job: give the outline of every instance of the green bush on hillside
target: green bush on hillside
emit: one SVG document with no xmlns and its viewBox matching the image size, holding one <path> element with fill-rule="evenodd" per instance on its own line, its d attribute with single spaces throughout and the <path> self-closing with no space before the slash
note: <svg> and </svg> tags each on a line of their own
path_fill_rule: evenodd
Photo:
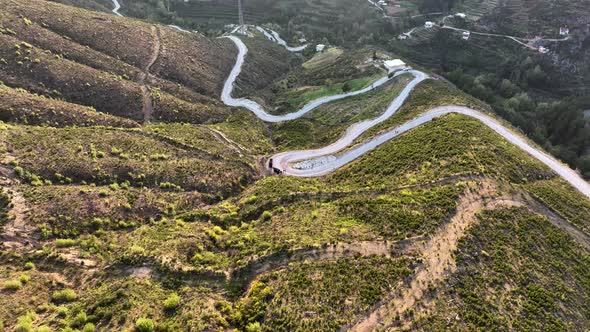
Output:
<svg viewBox="0 0 590 332">
<path fill-rule="evenodd" d="M 136 331 L 141 332 L 150 332 L 154 331 L 155 327 L 153 320 L 148 318 L 143 317 L 136 320 L 135 327 Z"/>
<path fill-rule="evenodd" d="M 67 288 L 62 290 L 56 291 L 54 291 L 52 295 L 52 300 L 57 303 L 61 303 L 70 302 L 76 299 L 77 298 L 77 294 L 76 293 L 73 289 Z"/>
<path fill-rule="evenodd" d="M 172 293 L 168 298 L 164 300 L 163 304 L 166 311 L 172 311 L 178 308 L 180 304 L 181 300 L 180 296 L 176 293 Z"/>
</svg>

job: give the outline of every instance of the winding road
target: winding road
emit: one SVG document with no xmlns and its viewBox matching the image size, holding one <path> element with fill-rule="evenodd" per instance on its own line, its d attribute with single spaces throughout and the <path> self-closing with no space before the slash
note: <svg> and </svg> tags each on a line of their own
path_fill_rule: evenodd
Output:
<svg viewBox="0 0 590 332">
<path fill-rule="evenodd" d="M 347 164 L 388 141 L 410 130 L 441 116 L 451 113 L 457 113 L 477 119 L 503 137 L 549 167 L 565 180 L 590 199 L 590 184 L 577 173 L 566 165 L 544 152 L 530 145 L 524 138 L 502 125 L 499 121 L 484 113 L 464 106 L 448 105 L 436 107 L 403 124 L 343 152 L 342 151 L 364 132 L 394 115 L 418 83 L 428 78 L 428 74 L 415 70 L 397 71 L 396 76 L 405 73 L 412 73 L 414 77 L 393 101 L 382 115 L 374 119 L 360 122 L 351 125 L 340 139 L 333 143 L 320 149 L 292 151 L 280 153 L 273 156 L 273 163 L 286 174 L 301 177 L 315 177 L 325 175 Z M 365 89 L 343 94 L 324 97 L 312 101 L 299 110 L 292 113 L 281 115 L 274 115 L 267 113 L 261 105 L 251 100 L 244 98 L 233 98 L 231 94 L 236 80 L 242 68 L 248 50 L 245 44 L 238 38 L 234 36 L 226 36 L 238 47 L 238 55 L 234 66 L 224 85 L 221 98 L 223 102 L 229 106 L 245 107 L 265 122 L 278 122 L 296 119 L 321 105 L 332 101 L 367 92 L 387 82 L 390 78 L 384 77 Z"/>
<path fill-rule="evenodd" d="M 168 25 L 168 27 L 172 28 L 178 31 L 186 33 L 191 33 L 191 31 L 189 31 L 180 27 L 176 25 Z"/>
<path fill-rule="evenodd" d="M 457 16 L 457 14 L 451 14 L 444 17 L 443 16 L 441 29 L 453 30 L 460 32 L 469 32 L 470 34 L 491 37 L 507 38 L 515 42 L 532 50 L 536 51 L 539 49 L 530 44 L 537 41 L 556 42 L 561 42 L 569 40 L 569 36 L 562 38 L 541 38 L 543 37 L 527 38 L 519 37 L 508 35 L 500 34 L 488 33 L 473 31 L 465 29 L 457 28 L 452 26 L 446 25 L 446 20 Z M 417 29 L 422 26 L 418 26 L 411 29 L 410 31 L 401 34 L 411 37 L 411 34 Z"/>
<path fill-rule="evenodd" d="M 428 74 L 415 70 L 404 70 L 396 72 L 392 77 L 383 77 L 364 89 L 346 93 L 318 98 L 310 102 L 299 110 L 292 113 L 281 115 L 273 115 L 266 112 L 262 106 L 254 101 L 244 98 L 235 98 L 231 96 L 236 80 L 240 73 L 248 51 L 246 46 L 237 36 L 224 36 L 233 42 L 238 49 L 236 62 L 224 84 L 221 97 L 222 101 L 228 106 L 243 107 L 249 110 L 262 120 L 268 122 L 279 122 L 297 119 L 321 105 L 337 100 L 365 93 L 370 91 L 386 83 L 395 77 L 410 72 L 414 77 L 391 103 L 383 114 L 376 118 L 352 124 L 341 138 L 329 145 L 320 149 L 289 151 L 277 154 L 272 157 L 275 165 L 286 174 L 301 177 L 315 177 L 325 175 L 342 167 L 388 141 L 410 130 L 441 116 L 451 113 L 457 113 L 477 119 L 510 142 L 523 150 L 546 165 L 587 197 L 590 198 L 590 184 L 577 173 L 566 165 L 544 152 L 530 145 L 527 141 L 517 134 L 504 126 L 494 118 L 482 112 L 462 106 L 450 105 L 438 106 L 399 126 L 391 129 L 348 150 L 343 151 L 353 143 L 355 139 L 371 128 L 389 118 L 397 112 L 414 88 L 421 82 L 429 78 Z M 262 28 L 256 27 L 259 31 L 264 33 L 267 38 L 272 39 L 290 51 L 295 52 L 303 50 L 306 45 L 294 48 L 288 46 L 275 31 L 268 32 Z M 118 13 L 120 6 L 117 0 L 112 0 L 115 7 L 112 11 L 119 16 L 124 16 Z M 184 29 L 171 26 L 180 31 Z"/>
<path fill-rule="evenodd" d="M 259 26 L 256 26 L 256 30 L 257 30 L 262 33 L 269 40 L 278 44 L 282 46 L 286 49 L 291 52 L 298 52 L 302 51 L 308 46 L 307 44 L 296 47 L 292 47 L 287 45 L 286 41 L 281 38 L 278 32 L 269 29 L 268 32 L 266 29 Z"/>
<path fill-rule="evenodd" d="M 376 81 L 366 88 L 347 93 L 323 97 L 317 99 L 310 102 L 298 111 L 282 115 L 274 115 L 267 113 L 261 105 L 254 101 L 244 98 L 233 98 L 231 95 L 233 91 L 235 81 L 240 73 L 248 50 L 245 44 L 237 36 L 227 36 L 223 38 L 231 39 L 238 48 L 238 54 L 236 62 L 229 76 L 226 80 L 223 88 L 221 98 L 224 103 L 229 106 L 240 107 L 246 108 L 254 113 L 258 117 L 264 121 L 273 123 L 296 119 L 302 116 L 321 105 L 337 100 L 365 93 L 374 89 L 386 83 L 392 79 L 386 76 Z M 398 76 L 405 72 L 399 72 L 394 76 Z"/>
<path fill-rule="evenodd" d="M 122 17 L 123 15 L 118 12 L 121 7 L 118 1 L 119 0 L 110 0 L 113 2 L 114 8 L 112 11 L 114 14 Z"/>
</svg>

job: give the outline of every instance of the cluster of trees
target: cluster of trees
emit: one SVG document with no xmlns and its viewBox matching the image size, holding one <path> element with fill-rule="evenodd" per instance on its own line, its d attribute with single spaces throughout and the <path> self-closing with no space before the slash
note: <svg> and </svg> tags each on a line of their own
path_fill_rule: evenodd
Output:
<svg viewBox="0 0 590 332">
<path fill-rule="evenodd" d="M 418 2 L 418 8 L 421 13 L 442 12 L 448 12 L 455 4 L 460 1 L 454 0 L 422 0 Z"/>
<path fill-rule="evenodd" d="M 563 74 L 562 69 L 512 42 L 501 39 L 472 40 L 467 44 L 450 31 L 440 31 L 432 38 L 408 48 L 407 43 L 399 42 L 389 43 L 390 50 L 426 67 L 437 69 L 447 78 L 464 91 L 490 104 L 498 114 L 519 128 L 528 136 L 554 155 L 581 171 L 586 177 L 590 177 L 590 130 L 588 130 L 588 120 L 584 118 L 583 110 L 590 109 L 590 98 L 574 89 L 563 89 L 572 84 L 573 76 Z"/>
<path fill-rule="evenodd" d="M 590 107 L 590 97 L 574 97 L 550 98 L 543 94 L 539 94 L 538 88 L 550 86 L 549 76 L 539 64 L 535 64 L 530 58 L 526 58 L 519 66 L 516 81 L 498 75 L 494 73 L 481 73 L 476 76 L 466 73 L 461 69 L 456 69 L 444 75 L 465 91 L 489 103 L 498 114 L 519 128 L 532 139 L 556 156 L 575 168 L 579 168 L 586 177 L 590 177 L 590 132 L 582 110 Z"/>
</svg>

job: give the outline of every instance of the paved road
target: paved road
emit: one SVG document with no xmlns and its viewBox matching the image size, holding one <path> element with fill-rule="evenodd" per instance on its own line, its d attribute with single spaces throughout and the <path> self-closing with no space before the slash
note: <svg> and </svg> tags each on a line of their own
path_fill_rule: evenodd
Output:
<svg viewBox="0 0 590 332">
<path fill-rule="evenodd" d="M 404 32 L 403 34 L 409 37 L 411 37 L 412 33 L 419 27 L 415 27 L 413 28 L 409 31 L 408 32 Z"/>
<path fill-rule="evenodd" d="M 124 16 L 118 12 L 121 7 L 118 1 L 119 0 L 110 0 L 112 1 L 114 5 L 114 9 L 111 11 L 115 14 L 119 16 Z"/>
<path fill-rule="evenodd" d="M 569 167 L 546 153 L 535 148 L 519 135 L 505 127 L 494 118 L 482 112 L 462 106 L 448 105 L 434 108 L 405 123 L 348 150 L 340 154 L 314 154 L 316 150 L 287 152 L 276 155 L 272 158 L 276 164 L 285 167 L 287 174 L 303 177 L 313 177 L 327 174 L 347 164 L 384 143 L 410 130 L 441 116 L 451 113 L 462 114 L 477 119 L 510 142 L 523 150 L 546 165 L 585 195 L 590 198 L 590 184 Z M 314 162 L 314 158 L 319 157 L 320 162 Z M 313 167 L 305 167 L 310 164 Z"/>
<path fill-rule="evenodd" d="M 371 0 L 367 0 L 369 3 L 378 9 L 383 12 L 385 12 L 384 8 L 383 8 L 377 4 L 377 3 Z"/>
<path fill-rule="evenodd" d="M 232 40 L 238 48 L 238 54 L 236 62 L 228 78 L 227 78 L 222 91 L 221 99 L 226 105 L 247 108 L 264 121 L 273 123 L 296 119 L 302 116 L 321 105 L 337 100 L 365 93 L 374 89 L 386 83 L 392 79 L 386 76 L 376 81 L 371 85 L 363 89 L 351 92 L 319 98 L 310 102 L 298 111 L 292 113 L 281 115 L 273 115 L 266 112 L 262 106 L 254 101 L 244 98 L 233 98 L 231 95 L 233 91 L 235 82 L 241 70 L 246 55 L 248 51 L 247 47 L 238 37 L 232 36 L 226 36 L 225 38 Z M 394 77 L 402 74 L 405 72 L 398 72 Z"/>
<path fill-rule="evenodd" d="M 513 144 L 519 147 L 549 167 L 586 196 L 590 198 L 590 185 L 574 171 L 567 166 L 546 153 L 535 148 L 519 135 L 505 127 L 492 117 L 476 110 L 461 106 L 449 105 L 436 107 L 403 124 L 339 154 L 364 132 L 389 118 L 398 110 L 417 84 L 428 78 L 426 74 L 416 70 L 398 72 L 396 76 L 408 72 L 415 76 L 392 102 L 384 113 L 377 118 L 356 123 L 350 126 L 339 140 L 323 148 L 310 150 L 291 151 L 280 153 L 272 157 L 274 164 L 286 174 L 301 177 L 315 177 L 325 175 L 347 164 L 384 143 L 398 136 L 407 131 L 443 115 L 451 113 L 458 113 L 477 119 Z M 222 101 L 230 106 L 244 107 L 248 109 L 261 119 L 268 122 L 278 122 L 296 119 L 319 106 L 332 101 L 368 92 L 374 88 L 387 82 L 389 78 L 385 77 L 375 82 L 373 86 L 350 93 L 319 98 L 309 103 L 299 110 L 295 112 L 283 115 L 272 115 L 267 113 L 262 106 L 251 100 L 231 97 L 235 81 L 241 70 L 247 52 L 247 48 L 240 39 L 234 36 L 228 36 L 236 45 L 239 51 L 235 65 L 225 83 L 222 93 Z"/>
<path fill-rule="evenodd" d="M 284 152 L 273 156 L 274 163 L 284 170 L 285 174 L 302 177 L 314 177 L 327 174 L 347 164 L 384 143 L 407 131 L 443 115 L 451 113 L 457 113 L 472 117 L 479 120 L 487 126 L 546 165 L 585 195 L 590 198 L 590 185 L 574 171 L 567 166 L 546 153 L 531 146 L 521 137 L 500 124 L 497 120 L 479 111 L 461 106 L 448 105 L 436 107 L 405 123 L 340 154 L 336 154 L 352 144 L 354 140 L 367 130 L 391 117 L 402 105 L 417 84 L 428 78 L 425 73 L 415 70 L 398 71 L 394 77 L 408 72 L 415 76 L 392 102 L 382 115 L 374 119 L 364 121 L 351 125 L 339 140 L 323 148 L 312 150 L 305 150 Z M 249 99 L 232 97 L 234 84 L 242 68 L 248 50 L 245 44 L 238 38 L 234 36 L 226 36 L 235 43 L 239 50 L 236 62 L 224 85 L 221 98 L 226 105 L 247 108 L 265 122 L 279 122 L 296 119 L 321 105 L 351 96 L 362 94 L 372 90 L 388 82 L 391 78 L 383 77 L 367 88 L 347 93 L 319 98 L 307 104 L 301 109 L 295 112 L 283 115 L 272 115 L 266 112 L 261 105 Z M 121 7 L 117 0 L 111 0 L 115 6 L 112 13 L 122 16 L 118 11 Z M 272 31 L 272 35 L 281 45 L 287 47 L 285 42 L 279 42 L 280 38 L 276 32 Z"/>
<path fill-rule="evenodd" d="M 280 45 L 286 48 L 288 51 L 293 52 L 299 52 L 304 50 L 308 45 L 306 44 L 301 46 L 295 47 L 291 47 L 287 45 L 286 41 L 285 41 L 280 37 L 279 33 L 273 30 L 267 30 L 259 26 L 256 26 L 256 30 L 257 30 L 262 33 L 267 39 Z"/>
<path fill-rule="evenodd" d="M 176 25 L 168 25 L 168 27 L 170 27 L 178 31 L 187 33 L 191 33 L 191 31 L 189 31 L 180 27 Z"/>
<path fill-rule="evenodd" d="M 562 38 L 554 39 L 556 38 L 541 38 L 543 37 L 527 38 L 519 37 L 507 35 L 472 31 L 465 29 L 458 28 L 451 26 L 445 24 L 447 18 L 455 17 L 457 15 L 455 14 L 444 16 L 442 21 L 443 25 L 439 28 L 463 32 L 470 32 L 470 34 L 477 35 L 492 37 L 496 37 L 505 38 L 512 40 L 528 48 L 533 50 L 537 50 L 537 48 L 530 45 L 526 42 L 544 41 L 549 42 L 561 42 L 569 40 L 569 36 Z M 422 26 L 412 28 L 409 32 L 402 33 L 409 37 L 415 30 Z"/>
</svg>

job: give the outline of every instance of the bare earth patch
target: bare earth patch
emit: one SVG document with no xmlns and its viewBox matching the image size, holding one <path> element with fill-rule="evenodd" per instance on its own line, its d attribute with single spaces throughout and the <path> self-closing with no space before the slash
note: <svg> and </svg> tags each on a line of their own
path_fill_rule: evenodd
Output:
<svg viewBox="0 0 590 332">
<path fill-rule="evenodd" d="M 485 209 L 493 209 L 505 207 L 520 207 L 525 206 L 534 212 L 543 215 L 555 226 L 560 228 L 569 234 L 579 243 L 590 249 L 590 237 L 570 223 L 551 211 L 528 195 L 523 193 L 501 194 L 493 180 L 484 179 L 476 183 L 476 187 L 468 188 L 459 201 L 457 212 L 447 224 L 443 225 L 435 235 L 417 250 L 422 254 L 423 264 L 416 271 L 409 284 L 400 284 L 372 311 L 348 330 L 355 331 L 396 330 L 409 330 L 416 313 L 409 315 L 410 310 L 419 310 L 423 313 L 428 311 L 430 303 L 423 299 L 425 293 L 432 287 L 454 272 L 456 268 L 454 253 L 457 249 L 459 240 L 465 236 L 467 230 L 477 222 L 476 214 Z"/>
<path fill-rule="evenodd" d="M 142 96 L 142 108 L 144 116 L 144 123 L 150 123 L 152 116 L 153 108 L 150 89 L 146 86 L 145 81 L 149 76 L 150 69 L 157 60 L 159 56 L 161 47 L 160 36 L 160 31 L 157 27 L 152 25 L 151 27 L 152 41 L 153 39 L 151 56 L 143 71 L 140 75 L 138 82 L 141 86 Z"/>
<path fill-rule="evenodd" d="M 28 222 L 27 217 L 28 208 L 25 199 L 20 192 L 15 189 L 14 171 L 5 166 L 12 158 L 8 155 L 0 166 L 0 185 L 2 189 L 10 198 L 11 206 L 9 212 L 9 222 L 3 227 L 1 236 L 3 248 L 16 250 L 31 249 L 36 241 L 30 236 L 34 229 Z"/>
<path fill-rule="evenodd" d="M 493 197 L 498 192 L 492 181 L 484 180 L 473 189 L 468 188 L 459 201 L 456 214 L 451 218 L 450 222 L 442 226 L 440 230 L 429 240 L 424 244 L 420 250 L 422 254 L 423 264 L 416 271 L 411 281 L 407 287 L 398 287 L 373 311 L 350 329 L 352 331 L 371 331 L 382 328 L 394 323 L 403 328 L 409 326 L 412 321 L 410 317 L 404 317 L 406 312 L 413 307 L 423 296 L 430 286 L 440 281 L 456 269 L 453 253 L 457 248 L 459 240 L 465 235 L 467 229 L 477 221 L 475 216 L 480 210 L 494 206 L 519 206 L 523 204 L 506 197 Z"/>
</svg>

